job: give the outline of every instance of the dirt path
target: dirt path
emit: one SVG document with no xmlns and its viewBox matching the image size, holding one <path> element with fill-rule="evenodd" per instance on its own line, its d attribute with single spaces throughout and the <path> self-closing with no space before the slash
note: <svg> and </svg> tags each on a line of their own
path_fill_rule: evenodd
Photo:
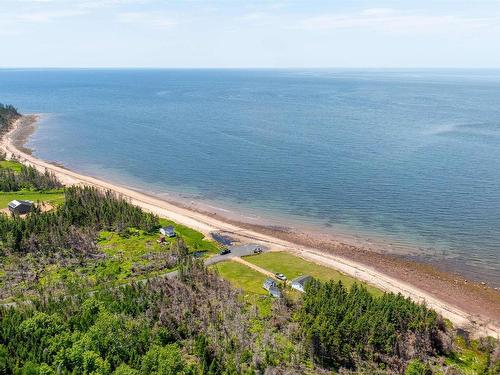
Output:
<svg viewBox="0 0 500 375">
<path fill-rule="evenodd" d="M 80 174 L 38 159 L 17 149 L 13 143 L 11 138 L 15 128 L 0 140 L 0 146 L 8 155 L 17 157 L 20 162 L 33 166 L 42 171 L 48 170 L 54 173 L 64 185 L 82 184 L 113 191 L 127 199 L 133 204 L 156 214 L 197 230 L 208 236 L 211 232 L 222 231 L 237 237 L 243 241 L 263 244 L 273 249 L 293 251 L 308 260 L 334 268 L 346 274 L 373 285 L 385 291 L 403 294 L 417 301 L 422 301 L 458 326 L 467 328 L 477 334 L 488 334 L 496 337 L 500 337 L 500 317 L 493 318 L 480 315 L 473 315 L 449 303 L 439 300 L 429 293 L 397 279 L 384 274 L 369 266 L 341 257 L 325 253 L 315 248 L 300 245 L 252 230 L 243 228 L 208 215 L 177 206 L 171 203 L 136 191 L 129 188 Z M 25 121 L 21 118 L 17 125 Z"/>
<path fill-rule="evenodd" d="M 245 265 L 250 268 L 271 278 L 276 279 L 275 275 L 271 272 L 267 270 L 249 262 L 239 257 L 233 257 L 235 258 L 231 258 L 231 260 Z"/>
</svg>

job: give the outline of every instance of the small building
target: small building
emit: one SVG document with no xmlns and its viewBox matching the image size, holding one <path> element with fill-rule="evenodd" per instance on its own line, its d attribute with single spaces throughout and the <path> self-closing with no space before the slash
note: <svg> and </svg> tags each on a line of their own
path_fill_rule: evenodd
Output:
<svg viewBox="0 0 500 375">
<path fill-rule="evenodd" d="M 24 214 L 28 213 L 31 209 L 33 205 L 33 201 L 23 200 L 14 200 L 10 202 L 9 201 L 8 206 L 9 210 L 14 214 Z"/>
<path fill-rule="evenodd" d="M 269 292 L 272 287 L 276 287 L 276 283 L 274 279 L 268 278 L 268 280 L 267 278 L 263 284 L 263 288 Z"/>
<path fill-rule="evenodd" d="M 173 226 L 169 226 L 167 227 L 163 227 L 160 229 L 160 233 L 165 236 L 170 237 L 175 237 L 176 235 Z"/>
<path fill-rule="evenodd" d="M 282 296 L 282 294 L 279 288 L 275 285 L 269 288 L 269 292 L 272 297 L 277 298 L 281 298 Z"/>
<path fill-rule="evenodd" d="M 301 292 L 304 292 L 305 290 L 305 286 L 308 282 L 312 280 L 312 277 L 308 275 L 304 275 L 296 278 L 291 281 L 291 287 Z"/>
</svg>

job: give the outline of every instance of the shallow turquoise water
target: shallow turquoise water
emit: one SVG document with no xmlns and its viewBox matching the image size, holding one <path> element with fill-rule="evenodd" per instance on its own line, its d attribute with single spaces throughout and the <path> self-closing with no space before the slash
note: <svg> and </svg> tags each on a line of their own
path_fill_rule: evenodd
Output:
<svg viewBox="0 0 500 375">
<path fill-rule="evenodd" d="M 259 209 L 268 217 L 295 223 L 302 222 L 325 231 L 344 231 L 384 239 L 403 250 L 408 244 L 409 256 L 436 264 L 474 278 L 500 286 L 500 71 L 474 71 L 246 70 L 0 70 L 0 101 L 15 104 L 22 112 L 39 112 L 47 114 L 29 144 L 40 158 L 60 162 L 73 169 L 158 193 L 173 191 L 243 211 Z"/>
</svg>

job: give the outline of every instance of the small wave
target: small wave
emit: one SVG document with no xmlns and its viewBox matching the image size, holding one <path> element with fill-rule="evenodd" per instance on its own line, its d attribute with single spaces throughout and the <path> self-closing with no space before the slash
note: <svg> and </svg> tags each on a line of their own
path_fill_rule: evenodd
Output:
<svg viewBox="0 0 500 375">
<path fill-rule="evenodd" d="M 156 92 L 156 95 L 159 96 L 166 96 L 172 93 L 171 92 L 170 90 L 164 90 Z"/>
<path fill-rule="evenodd" d="M 426 134 L 430 135 L 436 135 L 447 136 L 460 135 L 483 136 L 500 136 L 500 123 L 470 123 L 466 124 L 448 124 L 439 126 L 433 129 Z"/>
</svg>

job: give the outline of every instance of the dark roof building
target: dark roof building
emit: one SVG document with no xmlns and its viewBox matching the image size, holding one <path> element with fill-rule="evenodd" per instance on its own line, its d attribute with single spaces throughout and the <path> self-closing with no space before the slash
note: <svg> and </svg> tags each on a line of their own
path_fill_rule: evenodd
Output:
<svg viewBox="0 0 500 375">
<path fill-rule="evenodd" d="M 270 295 L 275 298 L 281 298 L 282 294 L 280 290 L 277 286 L 271 286 L 269 290 Z"/>
<path fill-rule="evenodd" d="M 271 287 L 276 287 L 276 283 L 274 279 L 269 278 L 267 279 L 266 279 L 263 285 L 263 288 L 268 291 L 270 291 Z"/>
<path fill-rule="evenodd" d="M 33 201 L 21 200 L 14 200 L 10 202 L 9 201 L 8 207 L 10 211 L 14 214 L 24 214 L 28 213 L 31 209 L 33 205 Z"/>
<path fill-rule="evenodd" d="M 300 276 L 292 280 L 291 285 L 291 287 L 301 292 L 304 292 L 305 290 L 305 286 L 311 279 L 312 281 L 312 277 L 308 275 L 302 275 L 304 276 Z"/>
<path fill-rule="evenodd" d="M 160 229 L 160 233 L 168 237 L 175 237 L 176 235 L 173 226 L 169 226 L 167 227 L 163 227 Z"/>
</svg>

